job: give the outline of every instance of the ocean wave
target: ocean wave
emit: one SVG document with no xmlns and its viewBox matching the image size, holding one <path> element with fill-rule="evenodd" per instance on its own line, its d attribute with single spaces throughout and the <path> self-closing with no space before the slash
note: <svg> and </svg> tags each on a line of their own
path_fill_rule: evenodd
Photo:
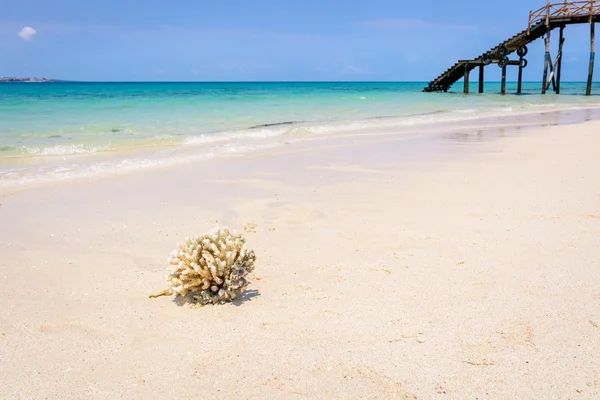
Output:
<svg viewBox="0 0 600 400">
<path fill-rule="evenodd" d="M 283 135 L 290 131 L 282 127 L 287 124 L 271 124 L 266 127 L 258 127 L 250 129 L 245 129 L 233 131 L 225 131 L 210 133 L 204 133 L 197 136 L 187 136 L 182 142 L 183 145 L 193 145 L 210 144 L 224 142 L 229 142 L 234 140 L 253 139 L 264 139 Z"/>
<path fill-rule="evenodd" d="M 64 155 L 87 154 L 100 152 L 109 150 L 109 146 L 74 144 L 72 145 L 59 145 L 47 147 L 42 147 L 36 146 L 32 147 L 22 146 L 18 149 L 28 155 L 51 156 Z"/>
<path fill-rule="evenodd" d="M 272 123 L 262 124 L 251 126 L 246 129 L 255 129 L 269 127 L 279 126 L 290 125 L 299 124 L 304 122 L 306 121 L 283 121 L 285 122 L 280 122 Z"/>
<path fill-rule="evenodd" d="M 117 176 L 139 171 L 188 164 L 192 162 L 209 159 L 218 155 L 235 154 L 268 149 L 277 146 L 271 143 L 249 145 L 241 143 L 230 143 L 226 145 L 208 148 L 201 152 L 173 153 L 168 155 L 157 153 L 151 156 L 140 156 L 117 160 L 107 160 L 103 161 L 70 163 L 57 166 L 50 166 L 39 168 L 26 168 L 20 167 L 5 171 L 0 171 L 0 190 L 14 190 L 34 186 L 45 185 L 60 181 L 78 181 L 110 176 Z"/>
<path fill-rule="evenodd" d="M 463 114 L 472 114 L 481 111 L 473 108 L 466 108 L 464 109 L 459 109 L 451 111 L 454 113 Z"/>
<path fill-rule="evenodd" d="M 186 136 L 182 141 L 182 145 L 202 145 L 218 143 L 226 143 L 251 139 L 266 139 L 280 136 L 299 137 L 305 137 L 309 135 L 348 134 L 379 131 L 383 130 L 412 128 L 443 123 L 457 123 L 489 118 L 501 118 L 507 116 L 515 116 L 547 111 L 551 109 L 545 105 L 541 108 L 531 107 L 514 108 L 510 106 L 500 107 L 492 107 L 479 109 L 471 107 L 467 107 L 460 109 L 442 109 L 400 116 L 386 115 L 366 117 L 362 119 L 350 120 L 310 121 L 286 121 L 254 125 L 244 129 L 207 133 Z M 552 109 L 556 110 L 565 108 L 555 105 Z"/>
</svg>

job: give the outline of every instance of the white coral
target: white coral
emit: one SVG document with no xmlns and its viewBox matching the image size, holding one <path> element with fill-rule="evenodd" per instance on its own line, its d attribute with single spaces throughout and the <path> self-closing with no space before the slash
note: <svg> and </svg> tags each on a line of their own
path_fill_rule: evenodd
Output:
<svg viewBox="0 0 600 400">
<path fill-rule="evenodd" d="M 226 228 L 216 228 L 208 233 L 194 237 L 189 237 L 174 250 L 168 260 L 172 269 L 167 279 L 171 288 L 164 293 L 183 297 L 185 301 L 202 305 L 220 303 L 231 301 L 244 291 L 249 282 L 245 278 L 247 274 L 253 270 L 256 257 L 253 251 L 247 249 L 245 239 L 239 234 Z"/>
</svg>

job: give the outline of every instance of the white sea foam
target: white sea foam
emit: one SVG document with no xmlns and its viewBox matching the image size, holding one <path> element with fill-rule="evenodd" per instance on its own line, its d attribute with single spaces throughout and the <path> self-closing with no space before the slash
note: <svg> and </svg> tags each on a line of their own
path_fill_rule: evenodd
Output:
<svg viewBox="0 0 600 400">
<path fill-rule="evenodd" d="M 469 108 L 465 109 L 459 109 L 451 111 L 454 113 L 465 114 L 470 114 L 480 112 L 480 110 Z"/>
<path fill-rule="evenodd" d="M 286 134 L 289 130 L 279 126 L 274 127 L 268 127 L 256 129 L 250 129 L 218 132 L 207 134 L 203 134 L 196 136 L 189 136 L 182 140 L 182 145 L 201 145 L 214 143 L 227 142 L 235 140 L 252 139 L 264 139 L 279 136 Z"/>
<path fill-rule="evenodd" d="M 47 147 L 38 147 L 40 146 L 29 147 L 23 146 L 19 148 L 25 153 L 29 155 L 51 156 L 60 155 L 66 155 L 83 154 L 94 153 L 108 150 L 109 146 L 90 145 L 76 144 L 71 145 L 58 145 Z"/>
<path fill-rule="evenodd" d="M 234 154 L 267 149 L 272 147 L 276 144 L 262 144 L 246 145 L 242 143 L 233 142 L 228 144 L 210 147 L 201 152 L 186 153 L 156 154 L 148 156 L 98 162 L 82 162 L 62 164 L 57 166 L 51 166 L 31 168 L 14 168 L 8 171 L 0 172 L 0 190 L 14 190 L 27 187 L 49 184 L 58 181 L 75 181 L 91 179 L 106 176 L 116 176 L 134 172 L 181 165 L 212 158 L 220 154 Z"/>
</svg>

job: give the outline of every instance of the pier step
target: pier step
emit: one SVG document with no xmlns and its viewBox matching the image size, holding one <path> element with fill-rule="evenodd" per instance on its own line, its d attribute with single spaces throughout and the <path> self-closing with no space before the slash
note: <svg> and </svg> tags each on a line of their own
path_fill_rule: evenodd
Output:
<svg viewBox="0 0 600 400">
<path fill-rule="evenodd" d="M 497 59 L 504 55 L 506 56 L 516 51 L 526 45 L 540 38 L 547 32 L 547 28 L 545 24 L 540 22 L 527 29 L 523 30 L 477 57 L 467 62 L 460 61 L 456 63 L 435 79 L 429 82 L 428 86 L 424 88 L 424 92 L 448 91 L 453 84 L 464 77 L 465 67 L 470 72 L 478 65 L 472 62 L 481 62 L 485 59 Z M 552 30 L 559 25 L 551 26 Z"/>
</svg>

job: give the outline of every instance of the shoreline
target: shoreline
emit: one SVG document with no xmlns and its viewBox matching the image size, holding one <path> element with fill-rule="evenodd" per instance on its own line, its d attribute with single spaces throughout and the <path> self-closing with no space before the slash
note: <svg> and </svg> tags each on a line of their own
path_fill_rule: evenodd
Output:
<svg viewBox="0 0 600 400">
<path fill-rule="evenodd" d="M 479 136 L 485 135 L 485 131 L 500 129 L 508 130 L 519 129 L 527 129 L 549 125 L 565 125 L 600 119 L 600 106 L 526 112 L 522 111 L 516 115 L 503 115 L 470 117 L 444 122 L 428 122 L 416 124 L 405 124 L 355 129 L 341 129 L 323 134 L 286 133 L 261 137 L 234 139 L 243 133 L 238 133 L 231 138 L 225 137 L 198 137 L 187 144 L 147 146 L 80 154 L 72 154 L 44 156 L 6 157 L 0 159 L 0 172 L 4 173 L 0 180 L 0 191 L 9 193 L 56 184 L 73 183 L 139 173 L 148 173 L 166 168 L 177 168 L 216 158 L 227 157 L 233 155 L 249 155 L 282 147 L 340 140 L 352 140 L 352 138 L 368 140 L 378 136 L 383 137 L 404 135 L 408 137 L 431 136 L 435 141 L 435 136 L 444 135 L 460 135 L 464 131 L 477 131 Z M 279 129 L 279 124 L 266 124 L 259 129 L 275 127 Z M 245 130 L 254 134 L 256 128 Z M 440 133 L 440 123 L 445 125 Z M 376 118 L 362 121 L 380 120 Z M 346 124 L 351 121 L 339 121 Z"/>
</svg>

